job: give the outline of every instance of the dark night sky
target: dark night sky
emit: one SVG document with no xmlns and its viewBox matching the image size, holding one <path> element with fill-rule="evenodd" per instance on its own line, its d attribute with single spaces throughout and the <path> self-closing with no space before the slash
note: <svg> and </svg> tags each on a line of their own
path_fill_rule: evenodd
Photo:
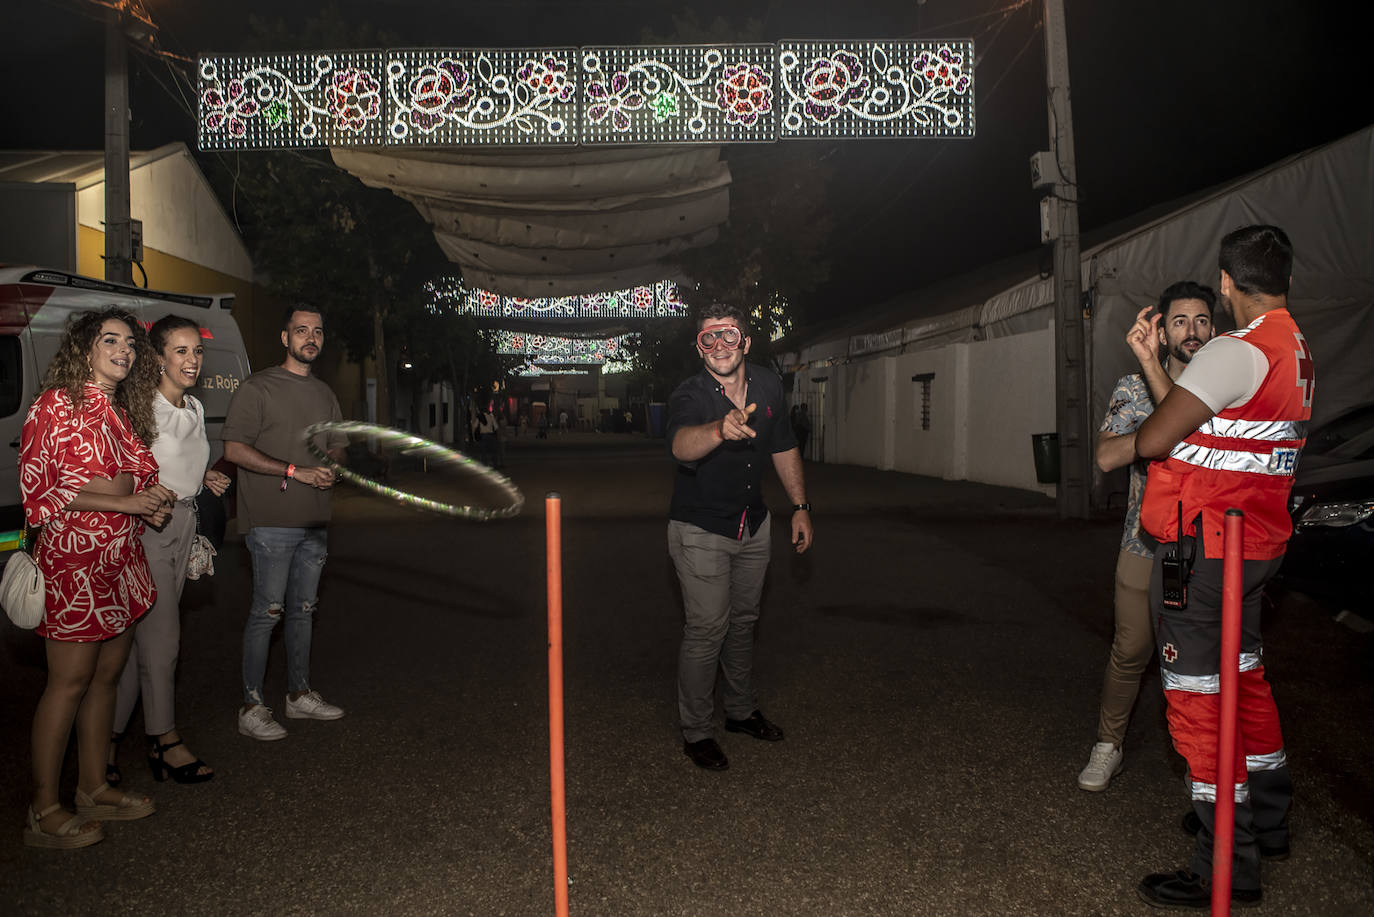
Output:
<svg viewBox="0 0 1374 917">
<path fill-rule="evenodd" d="M 1149 3 L 1065 0 L 1083 231 L 1220 182 L 1374 123 L 1362 31 L 1335 16 L 1334 5 L 1296 0 L 1155 0 Z M 975 38 L 978 135 L 973 140 L 816 143 L 837 169 L 826 194 L 835 217 L 833 280 L 815 298 L 833 308 L 860 308 L 913 286 L 1038 247 L 1040 193 L 1030 188 L 1028 158 L 1047 144 L 1041 0 L 1020 6 L 1007 0 L 776 0 L 754 4 L 700 0 L 690 6 L 703 23 L 722 13 L 733 25 L 758 18 L 762 32 L 744 38 Z M 98 149 L 102 143 L 102 27 L 79 12 L 85 0 L 28 0 L 0 15 L 9 42 L 0 65 L 7 90 L 0 149 Z M 334 4 L 347 15 L 392 33 L 402 44 L 491 47 L 638 43 L 647 28 L 660 35 L 672 33 L 669 12 L 686 6 L 637 0 L 376 0 Z M 247 51 L 250 13 L 299 21 L 321 4 L 284 0 L 241 0 L 237 3 L 146 0 L 167 49 L 188 55 Z M 194 148 L 195 124 L 156 82 L 146 58 L 134 57 L 131 85 L 134 148 L 149 148 L 178 138 Z"/>
</svg>

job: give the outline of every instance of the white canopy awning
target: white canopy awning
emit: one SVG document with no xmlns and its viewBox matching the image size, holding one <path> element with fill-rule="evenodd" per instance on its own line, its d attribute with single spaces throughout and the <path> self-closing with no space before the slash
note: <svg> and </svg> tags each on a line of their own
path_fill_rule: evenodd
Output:
<svg viewBox="0 0 1374 917">
<path fill-rule="evenodd" d="M 546 153 L 478 152 L 454 150 L 332 148 L 334 162 L 370 186 L 388 189 L 412 203 L 433 228 L 441 248 L 460 268 L 468 285 L 514 297 L 537 298 L 614 291 L 678 276 L 669 259 L 683 251 L 716 241 L 719 226 L 728 218 L 730 173 L 716 146 L 560 150 Z"/>
</svg>

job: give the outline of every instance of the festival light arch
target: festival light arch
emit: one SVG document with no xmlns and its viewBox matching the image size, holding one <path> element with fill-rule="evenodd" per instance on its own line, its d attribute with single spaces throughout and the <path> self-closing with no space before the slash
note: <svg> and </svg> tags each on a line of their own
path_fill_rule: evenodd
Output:
<svg viewBox="0 0 1374 917">
<path fill-rule="evenodd" d="M 769 44 L 614 46 L 570 48 L 353 50 L 257 56 L 203 56 L 198 60 L 199 144 L 203 150 L 360 146 L 443 147 L 502 146 L 535 147 L 763 142 L 812 139 L 969 138 L 975 131 L 973 41 L 833 41 L 787 40 Z"/>
</svg>

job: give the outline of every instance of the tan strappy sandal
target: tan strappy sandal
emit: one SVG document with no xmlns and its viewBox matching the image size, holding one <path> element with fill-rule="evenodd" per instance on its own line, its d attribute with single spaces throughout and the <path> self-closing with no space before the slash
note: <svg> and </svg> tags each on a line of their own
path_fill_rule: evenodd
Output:
<svg viewBox="0 0 1374 917">
<path fill-rule="evenodd" d="M 152 815 L 156 810 L 153 800 L 146 797 L 137 797 L 121 792 L 119 802 L 113 804 L 96 802 L 95 798 L 108 789 L 116 793 L 107 783 L 103 783 L 89 795 L 78 788 L 75 794 L 76 808 L 77 814 L 103 820 L 136 820 Z"/>
<path fill-rule="evenodd" d="M 37 814 L 30 806 L 27 815 L 27 824 L 23 833 L 24 844 L 28 846 L 53 849 L 76 849 L 97 843 L 105 839 L 103 828 L 100 824 L 82 815 L 74 815 L 52 832 L 44 831 L 41 825 L 43 819 L 61 809 L 60 803 L 55 803 Z M 95 827 L 87 829 L 87 824 Z"/>
</svg>

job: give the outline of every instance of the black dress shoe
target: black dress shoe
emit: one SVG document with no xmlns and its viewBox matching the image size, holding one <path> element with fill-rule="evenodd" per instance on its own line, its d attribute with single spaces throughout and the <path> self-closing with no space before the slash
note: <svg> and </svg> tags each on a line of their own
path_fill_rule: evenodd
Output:
<svg viewBox="0 0 1374 917">
<path fill-rule="evenodd" d="M 1258 846 L 1261 860 L 1273 862 L 1286 860 L 1290 857 L 1291 850 L 1289 845 L 1267 845 L 1259 842 Z M 1189 809 L 1183 817 L 1181 824 L 1182 830 L 1189 835 L 1196 836 L 1201 829 L 1201 820 L 1195 810 Z"/>
<path fill-rule="evenodd" d="M 1147 875 L 1138 886 L 1139 896 L 1147 903 L 1154 907 L 1184 909 L 1210 909 L 1212 886 L 1210 881 L 1188 870 L 1179 870 L 1173 873 L 1162 873 Z M 1233 889 L 1231 893 L 1231 905 L 1238 907 L 1258 906 L 1262 900 L 1262 889 Z"/>
<path fill-rule="evenodd" d="M 760 710 L 755 710 L 748 718 L 741 720 L 725 719 L 725 727 L 726 731 L 743 733 L 760 740 L 769 741 L 778 741 L 784 739 L 784 732 L 776 725 L 765 719 Z"/>
<path fill-rule="evenodd" d="M 727 769 L 729 765 L 728 760 L 718 743 L 712 737 L 692 742 L 684 742 L 683 751 L 696 766 L 709 770 L 722 770 Z"/>
</svg>

